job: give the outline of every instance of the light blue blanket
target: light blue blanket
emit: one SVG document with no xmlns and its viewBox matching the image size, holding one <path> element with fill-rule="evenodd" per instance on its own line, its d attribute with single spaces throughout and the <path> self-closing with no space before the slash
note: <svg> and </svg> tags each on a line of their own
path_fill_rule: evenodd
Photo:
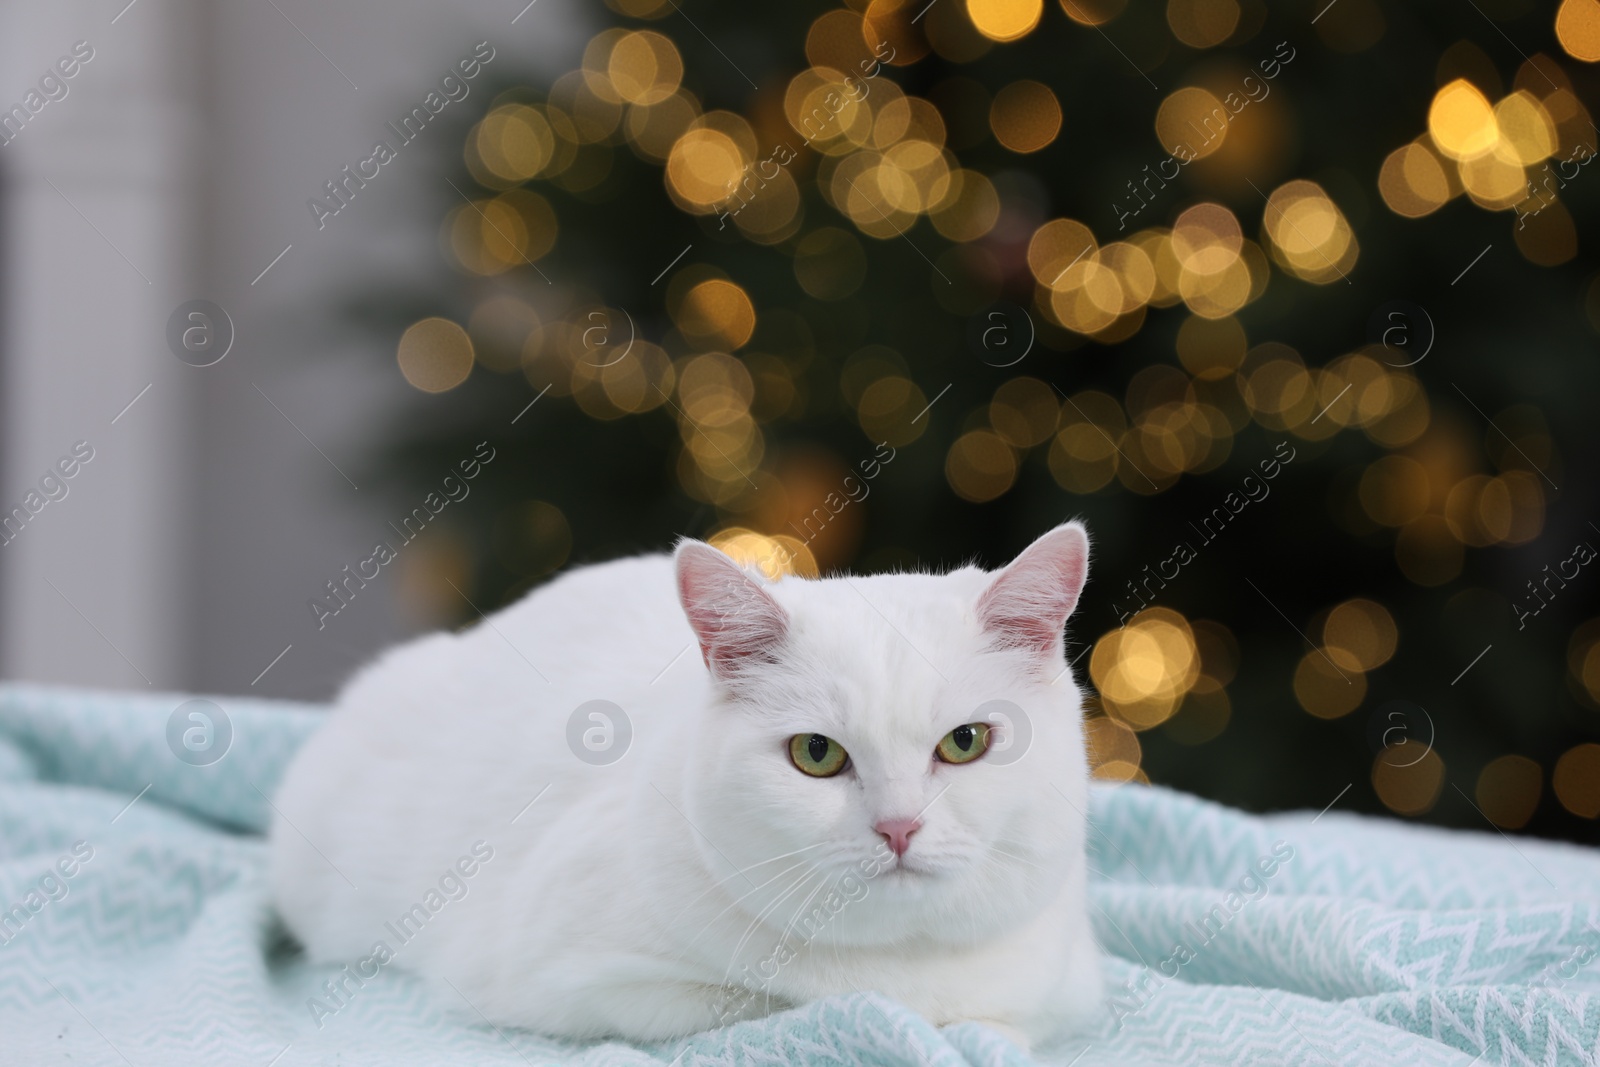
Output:
<svg viewBox="0 0 1600 1067">
<path fill-rule="evenodd" d="M 387 967 L 320 1026 L 307 1004 L 333 970 L 308 966 L 281 937 L 269 903 L 261 829 L 286 759 L 318 722 L 319 708 L 221 697 L 233 733 L 224 759 L 205 767 L 178 760 L 184 730 L 196 748 L 222 739 L 181 715 L 169 739 L 169 718 L 185 698 L 0 685 L 0 1063 L 103 1065 L 235 1064 L 276 1067 L 316 1064 L 784 1064 L 859 1063 L 935 1067 L 1032 1062 L 996 1033 L 970 1023 L 938 1030 L 890 1000 L 865 991 L 651 1049 L 614 1043 L 581 1048 L 489 1025 L 464 1004 L 433 998 L 419 980 Z M 1328 812 L 1255 817 L 1155 787 L 1096 789 L 1092 819 L 1095 927 L 1107 951 L 1112 1000 L 1099 1033 L 1036 1054 L 1044 1063 L 1104 1064 L 1595 1064 L 1600 1056 L 1600 856 L 1589 850 L 1485 833 L 1453 833 Z"/>
</svg>

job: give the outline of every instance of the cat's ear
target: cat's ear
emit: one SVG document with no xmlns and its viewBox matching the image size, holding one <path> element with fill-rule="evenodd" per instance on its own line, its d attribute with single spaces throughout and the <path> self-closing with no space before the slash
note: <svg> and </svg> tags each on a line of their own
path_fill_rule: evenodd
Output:
<svg viewBox="0 0 1600 1067">
<path fill-rule="evenodd" d="M 708 668 L 719 678 L 727 681 L 747 666 L 771 660 L 775 649 L 788 633 L 789 619 L 783 608 L 726 554 L 702 542 L 687 539 L 679 544 L 675 555 L 676 577 L 680 600 Z"/>
<path fill-rule="evenodd" d="M 978 601 L 978 614 L 983 627 L 1001 647 L 1020 648 L 1052 657 L 1062 654 L 1064 625 L 1077 603 L 1087 576 L 1089 541 L 1083 525 L 1070 521 L 1041 536 L 996 576 Z"/>
</svg>

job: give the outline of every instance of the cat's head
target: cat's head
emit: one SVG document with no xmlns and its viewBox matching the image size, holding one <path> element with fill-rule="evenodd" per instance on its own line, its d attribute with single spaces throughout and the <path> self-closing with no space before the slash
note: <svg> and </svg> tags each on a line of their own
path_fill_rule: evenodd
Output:
<svg viewBox="0 0 1600 1067">
<path fill-rule="evenodd" d="M 766 582 L 702 542 L 686 541 L 677 548 L 676 569 L 680 598 L 718 696 L 692 747 L 686 798 L 708 873 L 724 878 L 742 909 L 780 927 L 790 920 L 828 941 L 861 944 L 932 935 L 956 942 L 976 940 L 1031 913 L 1082 874 L 1088 775 L 1081 723 L 1081 697 L 1063 653 L 1063 629 L 1087 577 L 1088 538 L 1075 521 L 1050 530 L 998 573 L 967 567 L 944 575 L 902 574 Z"/>
</svg>

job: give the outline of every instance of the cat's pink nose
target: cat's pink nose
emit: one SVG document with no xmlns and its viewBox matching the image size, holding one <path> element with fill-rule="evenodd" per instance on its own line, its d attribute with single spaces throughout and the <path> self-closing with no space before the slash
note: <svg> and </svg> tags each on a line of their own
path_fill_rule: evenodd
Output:
<svg viewBox="0 0 1600 1067">
<path fill-rule="evenodd" d="M 902 855 L 908 850 L 911 836 L 923 826 L 919 819 L 885 819 L 876 823 L 874 829 L 884 837 L 886 842 L 897 857 Z"/>
</svg>

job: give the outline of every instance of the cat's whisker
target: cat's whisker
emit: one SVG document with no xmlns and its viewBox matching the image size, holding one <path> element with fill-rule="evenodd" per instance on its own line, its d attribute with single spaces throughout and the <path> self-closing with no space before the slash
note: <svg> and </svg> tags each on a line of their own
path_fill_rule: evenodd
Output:
<svg viewBox="0 0 1600 1067">
<path fill-rule="evenodd" d="M 805 866 L 815 870 L 815 865 L 810 865 L 804 860 L 785 869 L 766 881 L 735 898 L 707 922 L 685 945 L 674 958 L 678 961 L 698 941 L 701 936 L 725 914 L 745 899 L 786 875 L 791 871 Z M 683 917 L 681 912 L 679 918 Z"/>
<path fill-rule="evenodd" d="M 789 935 L 811 901 L 828 883 L 825 877 L 807 896 L 799 905 L 795 913 L 786 925 L 779 939 L 780 944 L 786 943 Z"/>
<path fill-rule="evenodd" d="M 723 979 L 725 984 L 735 962 L 758 927 L 764 923 L 767 916 L 786 900 L 813 876 L 822 869 L 816 865 L 812 865 L 810 869 L 799 878 L 781 895 L 761 910 L 747 927 L 732 951 Z M 822 871 L 825 877 L 827 872 Z"/>
<path fill-rule="evenodd" d="M 807 883 L 813 876 L 822 870 L 819 865 L 812 864 L 779 895 L 759 911 L 746 929 L 733 949 L 732 956 L 736 958 L 754 933 L 757 926 L 763 924 L 769 915 L 794 893 Z"/>
<path fill-rule="evenodd" d="M 806 912 L 806 908 L 821 890 L 829 884 L 828 879 L 824 878 L 807 895 L 797 908 L 794 915 L 781 933 L 777 943 L 781 946 L 787 944 L 789 936 L 795 925 Z M 771 1013 L 771 993 L 770 985 L 764 995 L 764 1012 Z M 810 942 L 805 943 L 808 947 Z"/>
<path fill-rule="evenodd" d="M 1033 862 L 1015 854 L 1006 851 L 992 844 L 987 847 L 992 851 L 1009 858 L 1025 864 L 1038 870 L 1048 873 L 1047 869 Z"/>
<path fill-rule="evenodd" d="M 675 918 L 674 923 L 691 907 L 717 888 L 734 878 L 747 874 L 759 867 L 779 861 L 830 844 L 826 840 L 809 846 L 761 861 L 734 872 L 714 882 L 686 905 Z"/>
</svg>

